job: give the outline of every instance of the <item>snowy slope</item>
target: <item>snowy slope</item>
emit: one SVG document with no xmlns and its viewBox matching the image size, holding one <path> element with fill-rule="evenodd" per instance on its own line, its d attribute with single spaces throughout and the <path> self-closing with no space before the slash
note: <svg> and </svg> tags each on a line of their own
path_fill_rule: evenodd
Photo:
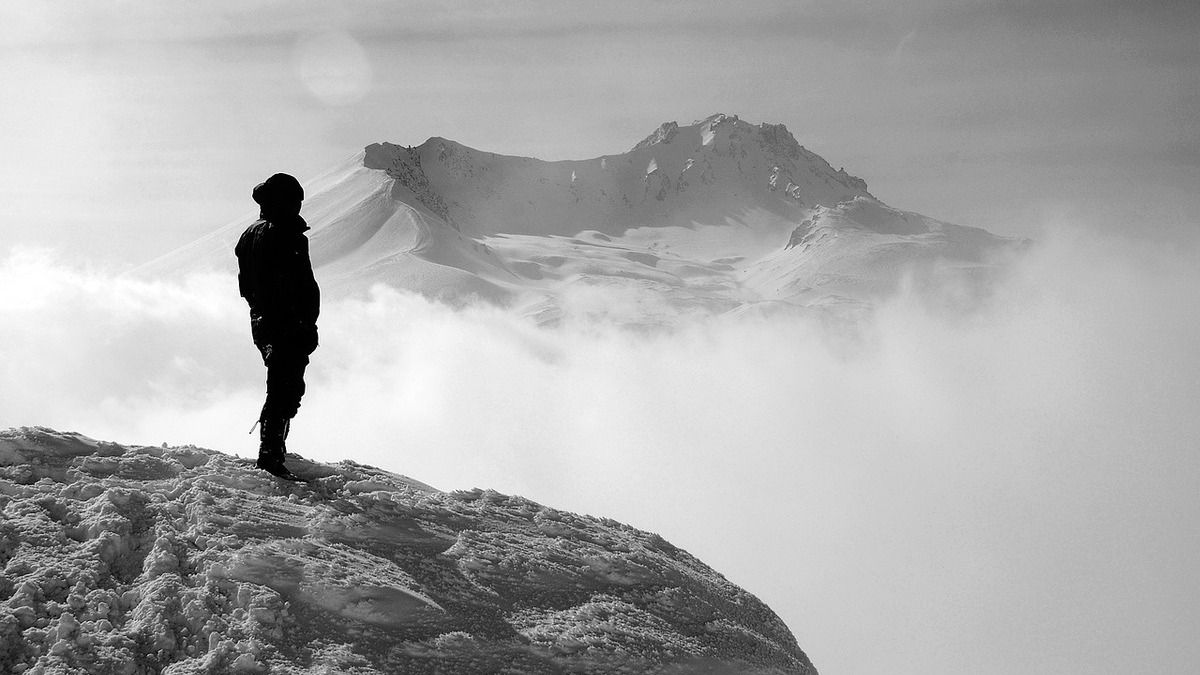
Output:
<svg viewBox="0 0 1200 675">
<path fill-rule="evenodd" d="M 432 295 L 470 295 L 498 301 L 507 293 L 486 280 L 490 278 L 511 276 L 485 247 L 451 228 L 404 184 L 384 171 L 370 167 L 370 148 L 305 185 L 306 195 L 302 214 L 309 223 L 310 254 L 323 286 L 361 288 L 378 281 Z M 197 241 L 138 268 L 137 273 L 145 276 L 166 277 L 203 269 L 236 270 L 233 246 L 254 217 L 248 216 L 223 227 Z"/>
<path fill-rule="evenodd" d="M 446 494 L 417 481 L 346 461 L 334 466 L 297 461 L 315 480 L 310 486 L 280 482 L 234 457 L 195 447 L 126 447 L 38 427 L 0 432 L 0 673 L 386 673 L 409 672 L 498 673 L 812 673 L 814 669 L 781 620 L 762 603 L 663 538 L 609 520 L 564 513 L 523 499 L 480 490 Z"/>
<path fill-rule="evenodd" d="M 802 305 L 823 298 L 879 298 L 894 290 L 902 282 L 948 285 L 984 281 L 997 272 L 1004 257 L 1022 251 L 1023 243 L 998 238 L 985 231 L 934 220 L 914 213 L 895 210 L 871 198 L 857 197 L 832 208 L 818 207 L 794 229 L 785 246 L 750 263 L 738 277 L 744 287 L 760 298 Z"/>
<path fill-rule="evenodd" d="M 729 312 L 764 304 L 804 307 L 835 297 L 868 302 L 912 274 L 929 276 L 932 269 L 986 271 L 1018 242 L 889 208 L 869 194 L 866 183 L 802 147 L 783 125 L 751 123 L 719 113 L 686 126 L 667 122 L 627 152 L 584 160 L 552 162 L 483 152 L 437 136 L 414 148 L 379 142 L 305 186 L 309 197 L 304 206 L 319 280 L 335 293 L 354 292 L 380 282 L 453 301 L 475 298 L 515 305 L 550 322 L 554 319 L 565 295 L 581 287 L 620 290 L 654 297 L 678 312 Z M 143 274 L 162 275 L 206 267 L 233 269 L 232 246 L 249 217 L 141 268 Z"/>
</svg>

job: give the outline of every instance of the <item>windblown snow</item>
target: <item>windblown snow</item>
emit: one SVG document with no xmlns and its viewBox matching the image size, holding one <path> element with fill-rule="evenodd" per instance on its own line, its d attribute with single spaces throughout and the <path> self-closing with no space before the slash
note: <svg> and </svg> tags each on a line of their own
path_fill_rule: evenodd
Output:
<svg viewBox="0 0 1200 675">
<path fill-rule="evenodd" d="M 517 497 L 481 490 L 445 493 L 411 479 L 347 461 L 332 465 L 292 460 L 313 482 L 299 485 L 280 482 L 239 458 L 196 447 L 128 447 L 39 427 L 0 431 L 0 671 L 7 673 L 355 673 L 815 673 L 783 622 L 765 605 L 662 537 L 609 520 L 563 512 Z"/>
<path fill-rule="evenodd" d="M 311 251 L 321 285 L 334 293 L 357 292 L 379 282 L 457 303 L 479 299 L 510 306 L 550 324 L 558 319 L 563 297 L 580 288 L 612 289 L 649 295 L 676 308 L 711 314 L 846 303 L 868 303 L 909 280 L 936 285 L 950 273 L 962 278 L 986 278 L 1019 242 L 888 207 L 869 193 L 865 182 L 803 147 L 783 124 L 751 124 L 735 116 L 716 114 L 687 126 L 668 121 L 627 152 L 585 160 L 549 161 L 490 153 L 435 136 L 417 147 L 373 143 L 344 164 L 309 182 L 303 214 L 311 224 Z M 142 272 L 156 276 L 206 268 L 232 269 L 232 242 L 249 222 L 249 217 L 143 267 Z"/>
</svg>

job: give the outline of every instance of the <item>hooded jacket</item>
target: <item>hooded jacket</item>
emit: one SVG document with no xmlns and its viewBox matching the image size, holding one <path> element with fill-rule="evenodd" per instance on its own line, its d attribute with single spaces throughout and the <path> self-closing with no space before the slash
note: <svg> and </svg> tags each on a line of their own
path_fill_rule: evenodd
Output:
<svg viewBox="0 0 1200 675">
<path fill-rule="evenodd" d="M 320 307 L 320 292 L 313 273 L 305 232 L 310 228 L 299 215 L 277 220 L 259 219 L 244 231 L 235 247 L 239 268 L 239 289 L 249 306 L 255 343 L 261 348 L 265 345 L 296 347 L 310 354 L 317 344 L 316 325 Z"/>
</svg>

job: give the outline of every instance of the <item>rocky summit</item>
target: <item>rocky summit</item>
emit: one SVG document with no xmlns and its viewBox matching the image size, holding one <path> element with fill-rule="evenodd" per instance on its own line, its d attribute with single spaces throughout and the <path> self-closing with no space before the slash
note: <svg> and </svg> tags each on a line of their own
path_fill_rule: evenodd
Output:
<svg viewBox="0 0 1200 675">
<path fill-rule="evenodd" d="M 124 446 L 42 428 L 0 430 L 0 673 L 76 673 L 435 673 L 814 673 L 814 668 L 782 621 L 764 604 L 664 538 L 610 520 L 565 512 L 487 490 L 444 492 L 406 477 L 347 461 L 332 466 L 291 457 L 288 464 L 311 481 L 289 484 L 254 468 L 252 461 L 201 448 Z"/>
</svg>

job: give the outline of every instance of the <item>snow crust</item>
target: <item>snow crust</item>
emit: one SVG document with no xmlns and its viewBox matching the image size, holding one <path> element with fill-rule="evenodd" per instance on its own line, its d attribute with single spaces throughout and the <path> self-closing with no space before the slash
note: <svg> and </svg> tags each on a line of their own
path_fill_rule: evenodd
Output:
<svg viewBox="0 0 1200 675">
<path fill-rule="evenodd" d="M 350 462 L 328 465 L 293 458 L 289 463 L 314 480 L 309 484 L 284 483 L 252 467 L 249 461 L 198 447 L 128 447 L 43 428 L 0 430 L 0 673 L 355 673 L 442 672 L 465 673 L 811 673 L 816 671 L 779 618 L 761 602 L 661 537 L 613 521 L 554 510 L 522 498 L 485 490 L 445 493 L 412 479 Z"/>
</svg>

